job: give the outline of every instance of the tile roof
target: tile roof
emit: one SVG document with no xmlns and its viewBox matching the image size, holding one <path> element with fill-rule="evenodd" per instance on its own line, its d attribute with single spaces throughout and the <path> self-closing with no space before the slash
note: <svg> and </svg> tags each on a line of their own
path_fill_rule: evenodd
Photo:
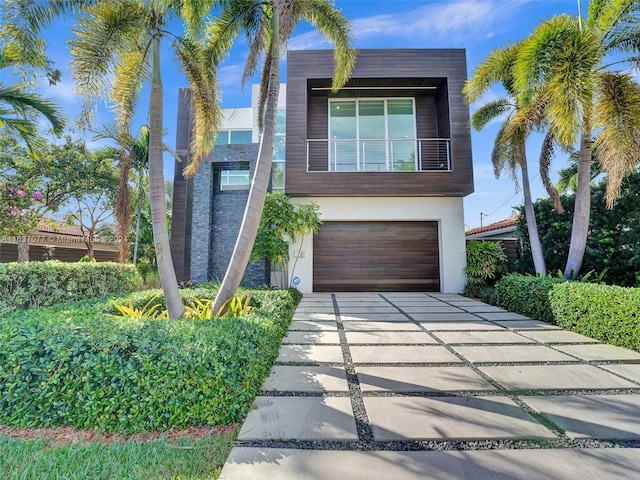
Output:
<svg viewBox="0 0 640 480">
<path fill-rule="evenodd" d="M 498 230 L 511 227 L 515 227 L 520 217 L 518 216 L 513 216 L 506 219 L 480 227 L 473 228 L 465 232 L 465 236 L 474 235 L 481 233 Z"/>
<path fill-rule="evenodd" d="M 82 230 L 79 226 L 75 225 L 69 225 L 64 223 L 56 220 L 46 219 L 41 220 L 36 229 L 39 232 L 48 233 L 52 233 L 64 235 L 82 237 L 84 236 Z"/>
</svg>

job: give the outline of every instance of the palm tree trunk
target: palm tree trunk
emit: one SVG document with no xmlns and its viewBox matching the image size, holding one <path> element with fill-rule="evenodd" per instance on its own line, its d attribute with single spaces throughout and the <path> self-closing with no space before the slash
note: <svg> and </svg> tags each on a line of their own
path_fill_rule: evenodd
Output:
<svg viewBox="0 0 640 480">
<path fill-rule="evenodd" d="M 589 229 L 591 187 L 590 183 L 591 177 L 592 148 L 591 125 L 589 114 L 585 112 L 583 120 L 583 126 L 581 136 L 581 142 L 578 161 L 578 174 L 575 203 L 569 252 L 566 267 L 564 273 L 565 278 L 577 278 L 583 261 Z"/>
<path fill-rule="evenodd" d="M 527 161 L 525 156 L 523 156 L 523 162 L 520 164 L 521 168 L 524 198 L 525 214 L 532 255 L 535 271 L 537 275 L 546 275 L 546 267 L 538 230 L 533 203 L 532 201 L 528 171 Z"/>
<path fill-rule="evenodd" d="M 129 185 L 129 178 L 131 166 L 131 156 L 126 154 L 122 149 L 119 156 L 119 181 L 115 214 L 117 226 L 117 231 L 119 239 L 119 259 L 120 263 L 126 263 L 129 253 L 129 245 L 128 241 L 130 232 L 131 216 L 131 203 Z"/>
<path fill-rule="evenodd" d="M 29 262 L 29 244 L 26 240 L 26 238 L 25 237 L 24 241 L 19 241 L 17 244 L 17 248 L 18 262 Z"/>
<path fill-rule="evenodd" d="M 181 318 L 184 312 L 184 307 L 181 300 L 174 268 L 170 251 L 167 224 L 163 163 L 162 129 L 163 117 L 163 90 L 160 71 L 160 41 L 157 37 L 153 41 L 153 58 L 150 103 L 149 109 L 150 117 L 150 126 L 149 135 L 150 139 L 149 156 L 150 203 L 151 207 L 154 242 L 158 271 L 169 315 L 172 318 Z"/>
<path fill-rule="evenodd" d="M 256 237 L 268 187 L 271 171 L 277 109 L 280 84 L 279 68 L 279 17 L 278 6 L 273 4 L 273 31 L 271 57 L 269 72 L 267 98 L 265 109 L 264 128 L 261 139 L 256 167 L 239 233 L 230 262 L 219 290 L 212 307 L 214 314 L 218 313 L 223 305 L 233 296 L 239 287 L 250 258 L 251 253 Z"/>
<path fill-rule="evenodd" d="M 137 205 L 136 220 L 135 239 L 134 243 L 133 260 L 134 267 L 137 263 L 138 250 L 139 246 L 140 232 L 140 227 L 142 208 L 142 197 L 144 192 L 143 183 L 143 169 L 141 168 L 139 173 L 140 173 L 139 179 Z"/>
</svg>

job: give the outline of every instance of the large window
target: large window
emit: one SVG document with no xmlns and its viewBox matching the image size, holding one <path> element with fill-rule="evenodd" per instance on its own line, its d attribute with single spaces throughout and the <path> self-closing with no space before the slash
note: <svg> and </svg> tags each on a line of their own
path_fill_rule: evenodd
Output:
<svg viewBox="0 0 640 480">
<path fill-rule="evenodd" d="M 220 191 L 239 190 L 245 190 L 249 188 L 251 179 L 250 176 L 250 172 L 248 169 L 238 170 L 230 170 L 224 169 L 220 171 Z"/>
<path fill-rule="evenodd" d="M 377 99 L 331 100 L 329 104 L 329 171 L 370 171 L 413 170 L 417 169 L 416 156 L 416 129 L 414 100 L 410 98 L 397 98 L 393 99 Z"/>
<path fill-rule="evenodd" d="M 272 174 L 271 181 L 272 190 L 283 190 L 285 185 L 285 156 L 286 122 L 286 114 L 285 110 L 281 109 L 277 111 L 276 128 L 274 143 L 274 149 L 272 161 Z"/>
<path fill-rule="evenodd" d="M 239 144 L 252 143 L 252 129 L 240 129 L 236 130 L 220 130 L 216 143 L 218 145 L 235 144 Z"/>
</svg>

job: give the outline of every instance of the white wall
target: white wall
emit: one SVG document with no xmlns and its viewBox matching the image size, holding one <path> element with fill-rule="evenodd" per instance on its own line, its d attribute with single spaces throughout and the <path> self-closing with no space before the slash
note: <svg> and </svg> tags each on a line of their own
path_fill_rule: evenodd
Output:
<svg viewBox="0 0 640 480">
<path fill-rule="evenodd" d="M 319 205 L 322 221 L 437 221 L 439 233 L 441 290 L 448 293 L 458 293 L 463 290 L 465 283 L 464 268 L 466 264 L 463 204 L 463 199 L 458 197 L 300 197 L 291 199 L 296 204 L 314 202 Z M 289 277 L 296 287 L 303 293 L 311 293 L 313 286 L 313 237 L 306 236 L 290 245 Z M 299 280 L 299 284 L 295 285 L 296 276 Z M 300 251 L 300 240 L 303 246 Z"/>
</svg>

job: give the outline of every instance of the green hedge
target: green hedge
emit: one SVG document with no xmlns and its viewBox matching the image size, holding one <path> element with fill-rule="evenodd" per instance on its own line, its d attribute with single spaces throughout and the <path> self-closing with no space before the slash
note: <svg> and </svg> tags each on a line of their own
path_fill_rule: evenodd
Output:
<svg viewBox="0 0 640 480">
<path fill-rule="evenodd" d="M 549 293 L 557 285 L 566 281 L 556 278 L 543 278 L 513 274 L 504 277 L 495 285 L 496 299 L 497 305 L 507 310 L 551 323 L 555 323 L 554 317 L 549 300 Z"/>
<path fill-rule="evenodd" d="M 556 324 L 562 327 L 607 343 L 640 351 L 640 288 L 627 288 L 615 286 L 574 282 L 566 282 L 555 286 L 549 294 L 550 304 Z"/>
<path fill-rule="evenodd" d="M 34 308 L 90 298 L 109 294 L 134 291 L 141 280 L 133 266 L 109 262 L 89 262 L 67 263 L 56 261 L 42 262 L 8 263 L 0 264 L 0 313 L 26 308 Z"/>
<path fill-rule="evenodd" d="M 275 291 L 250 292 L 255 307 L 246 318 L 210 321 L 162 320 L 132 320 L 112 317 L 106 313 L 109 308 L 104 300 L 94 300 L 32 310 L 0 315 L 0 424 L 16 427 L 50 427 L 67 425 L 79 428 L 125 432 L 156 431 L 193 426 L 236 423 L 243 419 L 273 362 L 299 296 L 295 290 Z"/>
</svg>

